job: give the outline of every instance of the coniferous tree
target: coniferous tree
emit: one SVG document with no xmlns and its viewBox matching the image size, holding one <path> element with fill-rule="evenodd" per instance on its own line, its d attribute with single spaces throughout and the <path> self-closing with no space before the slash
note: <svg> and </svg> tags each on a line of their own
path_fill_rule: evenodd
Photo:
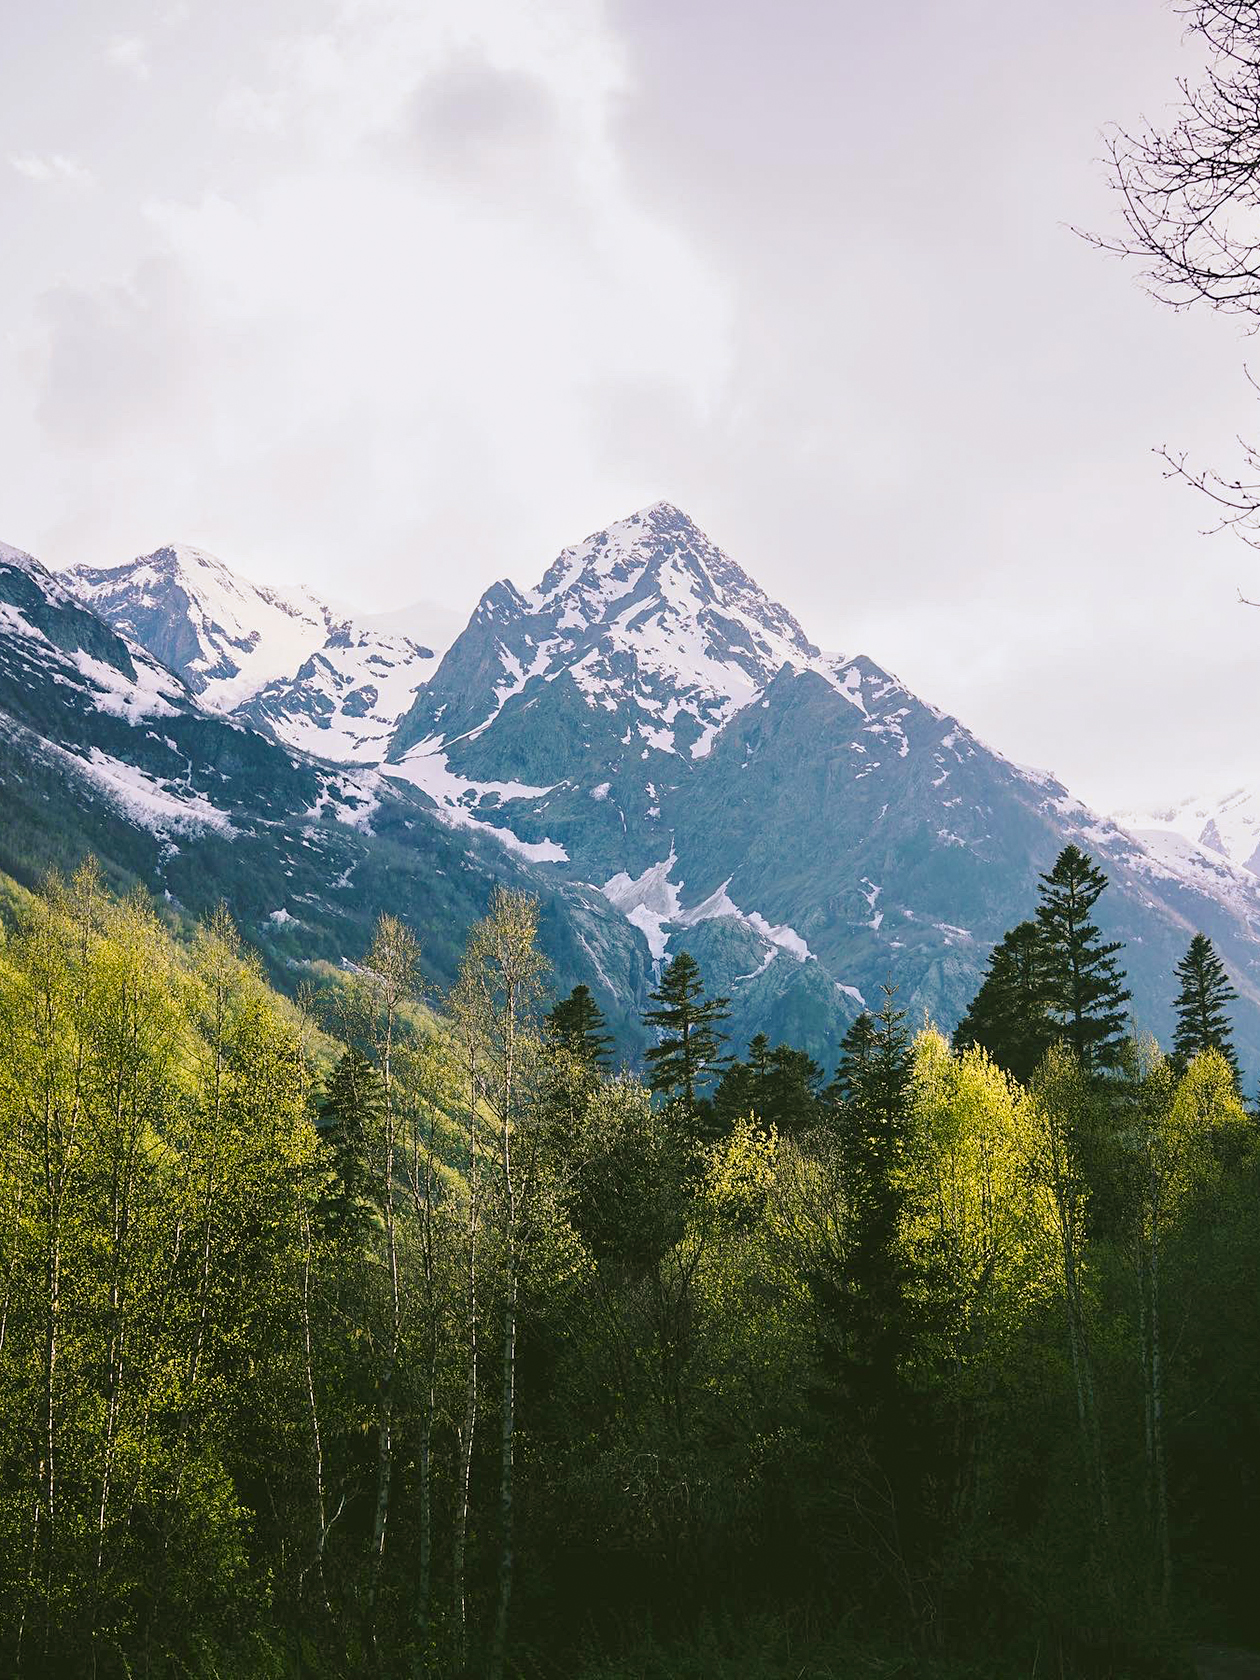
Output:
<svg viewBox="0 0 1260 1680">
<path fill-rule="evenodd" d="M 650 995 L 657 1008 L 644 1012 L 644 1022 L 658 1030 L 659 1040 L 644 1053 L 650 1069 L 649 1084 L 652 1091 L 678 1102 L 688 1119 L 696 1118 L 699 1085 L 720 1066 L 726 1035 L 719 1030 L 720 1023 L 728 1018 L 729 997 L 706 998 L 698 963 L 684 950 L 665 969 L 657 991 Z"/>
<path fill-rule="evenodd" d="M 1183 1072 L 1196 1055 L 1208 1049 L 1216 1049 L 1226 1058 L 1237 1080 L 1239 1072 L 1227 1007 L 1238 998 L 1210 938 L 1197 932 L 1175 972 L 1181 984 L 1174 1006 L 1177 1017 L 1172 1059 L 1178 1072 Z"/>
<path fill-rule="evenodd" d="M 843 1292 L 847 1322 L 848 1386 L 874 1432 L 886 1471 L 895 1449 L 899 1395 L 898 1371 L 905 1334 L 906 1275 L 899 1237 L 905 1197 L 905 1170 L 913 1110 L 911 1045 L 904 1012 L 895 1006 L 895 988 L 887 984 L 878 1014 L 862 1013 L 846 1035 L 835 1086 L 841 1096 L 837 1119 L 848 1207 L 849 1237 Z"/>
<path fill-rule="evenodd" d="M 606 1020 L 586 984 L 577 984 L 567 998 L 559 1001 L 544 1018 L 550 1042 L 593 1071 L 607 1071 L 611 1058 L 611 1050 L 615 1040 L 606 1030 Z"/>
<path fill-rule="evenodd" d="M 758 1033 L 750 1042 L 746 1061 L 734 1060 L 724 1071 L 714 1091 L 713 1104 L 715 1119 L 725 1128 L 733 1124 L 737 1119 L 754 1114 L 763 1119 L 770 1064 L 770 1045 L 766 1034 Z"/>
<path fill-rule="evenodd" d="M 355 1046 L 345 1052 L 328 1078 L 323 1092 L 316 1102 L 317 1128 L 324 1144 L 331 1154 L 336 1184 L 325 1202 L 324 1215 L 329 1233 L 342 1238 L 362 1228 L 369 1198 L 370 1176 L 367 1155 L 370 1130 L 383 1114 L 384 1093 L 379 1073 L 367 1056 Z"/>
<path fill-rule="evenodd" d="M 1132 996 L 1114 959 L 1121 942 L 1105 942 L 1090 914 L 1108 882 L 1104 873 L 1074 844 L 1061 851 L 1052 871 L 1042 875 L 1041 899 L 1036 914 L 1041 941 L 1046 1006 L 1054 1035 L 1063 1038 L 1087 1070 L 1115 1066 L 1127 1017 L 1124 1006 Z"/>
<path fill-rule="evenodd" d="M 1025 920 L 1007 933 L 992 953 L 984 981 L 952 1037 L 956 1050 L 977 1046 L 985 1050 L 1000 1067 L 1026 1085 L 1054 1036 L 1047 1014 L 1045 966 L 1040 930 L 1035 922 Z"/>
<path fill-rule="evenodd" d="M 834 1083 L 829 1094 L 835 1103 L 844 1104 L 851 1103 L 862 1089 L 874 1055 L 876 1042 L 876 1027 L 874 1018 L 867 1009 L 862 1011 L 847 1030 L 841 1044 L 841 1052 Z"/>
<path fill-rule="evenodd" d="M 733 1063 L 723 1074 L 713 1096 L 714 1117 L 726 1130 L 741 1118 L 751 1115 L 785 1135 L 807 1131 L 817 1116 L 823 1070 L 806 1052 L 781 1043 L 772 1049 L 766 1034 L 758 1033 L 750 1043 L 747 1060 Z"/>
</svg>

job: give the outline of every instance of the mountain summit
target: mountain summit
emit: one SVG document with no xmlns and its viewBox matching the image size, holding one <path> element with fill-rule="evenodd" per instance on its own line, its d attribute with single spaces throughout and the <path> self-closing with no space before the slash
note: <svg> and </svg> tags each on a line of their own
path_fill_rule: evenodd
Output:
<svg viewBox="0 0 1260 1680">
<path fill-rule="evenodd" d="M 1136 1025 L 1168 1036 L 1174 968 L 1195 931 L 1211 936 L 1239 992 L 1237 1041 L 1247 1068 L 1260 1068 L 1260 878 L 1240 866 L 1249 811 L 1220 812 L 1241 824 L 1236 858 L 1166 831 L 1136 837 L 1087 809 L 1051 776 L 1016 766 L 866 657 L 821 653 L 801 625 L 674 505 L 658 502 L 564 550 L 527 592 L 505 579 L 489 589 L 445 655 L 349 619 L 308 592 L 259 589 L 204 552 L 172 546 L 108 572 L 81 569 L 57 581 L 26 555 L 0 553 L 0 714 L 0 769 L 26 868 L 42 822 L 61 838 L 48 857 L 67 857 L 75 834 L 175 896 L 227 891 L 286 965 L 306 951 L 356 957 L 339 930 L 386 907 L 416 922 L 440 966 L 490 879 L 512 879 L 544 897 L 557 973 L 584 978 L 631 1039 L 655 970 L 685 945 L 714 989 L 730 995 L 735 1046 L 759 1029 L 829 1062 L 846 1025 L 891 977 L 901 1005 L 950 1029 L 974 994 L 995 941 L 1033 909 L 1040 875 L 1069 841 L 1092 853 L 1112 882 L 1101 909 L 1106 934 L 1124 941 Z"/>
<path fill-rule="evenodd" d="M 112 568 L 72 567 L 65 575 L 81 597 L 116 629 L 140 643 L 178 675 L 206 706 L 241 717 L 288 745 L 337 763 L 373 763 L 384 756 L 400 717 L 438 662 L 435 649 L 409 636 L 358 623 L 303 587 L 283 590 L 251 583 L 214 556 L 187 545 L 171 545 Z"/>
<path fill-rule="evenodd" d="M 657 964 L 685 945 L 700 959 L 715 988 L 733 996 L 735 1034 L 753 1023 L 826 1057 L 840 1028 L 893 976 L 903 1004 L 952 1026 L 974 993 L 994 941 L 1031 911 L 1041 873 L 1069 840 L 1094 853 L 1113 880 L 1109 932 L 1128 940 L 1142 1025 L 1165 1027 L 1167 975 L 1198 927 L 1229 947 L 1239 989 L 1260 1006 L 1260 884 L 1225 860 L 1158 853 L 1087 809 L 1050 775 L 1020 769 L 867 658 L 822 654 L 796 620 L 673 505 L 659 502 L 563 551 L 528 592 L 505 580 L 491 587 L 400 725 L 384 771 L 428 794 L 447 822 L 496 832 L 560 881 L 591 884 L 636 927 Z"/>
<path fill-rule="evenodd" d="M 391 756 L 399 759 L 413 744 L 483 729 L 535 678 L 550 684 L 565 674 L 587 704 L 624 715 L 638 740 L 653 749 L 702 758 L 721 724 L 754 697 L 783 665 L 827 667 L 792 615 L 771 598 L 679 509 L 661 501 L 562 551 L 533 590 L 523 593 L 506 580 L 489 588 L 441 669 L 401 724 Z"/>
</svg>

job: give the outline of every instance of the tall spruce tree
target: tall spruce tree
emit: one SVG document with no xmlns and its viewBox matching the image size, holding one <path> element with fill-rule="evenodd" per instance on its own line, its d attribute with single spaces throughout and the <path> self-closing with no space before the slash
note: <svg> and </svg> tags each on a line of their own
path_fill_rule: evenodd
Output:
<svg viewBox="0 0 1260 1680">
<path fill-rule="evenodd" d="M 322 1206 L 326 1227 L 333 1237 L 344 1238 L 361 1231 L 367 1223 L 371 1184 L 368 1156 L 372 1129 L 383 1116 L 385 1095 L 380 1073 L 360 1048 L 351 1046 L 338 1061 L 316 1103 L 316 1125 L 321 1140 L 331 1156 L 335 1181 Z"/>
<path fill-rule="evenodd" d="M 566 1052 L 593 1072 L 606 1070 L 609 1066 L 614 1037 L 606 1031 L 607 1022 L 587 986 L 581 983 L 574 987 L 568 997 L 559 1001 L 545 1017 L 548 1039 L 552 1045 Z"/>
<path fill-rule="evenodd" d="M 843 1294 L 847 1297 L 849 1383 L 861 1409 L 873 1418 L 882 1413 L 891 1433 L 898 1392 L 898 1370 L 905 1329 L 905 1267 L 899 1240 L 912 1112 L 912 1054 L 905 1012 L 895 1007 L 896 988 L 885 984 L 882 1008 L 874 1015 L 864 1011 L 851 1026 L 843 1041 L 835 1088 L 840 1098 L 836 1114 L 847 1200 L 850 1237 Z M 888 1441 L 892 1436 L 880 1425 L 876 1432 Z"/>
<path fill-rule="evenodd" d="M 827 1095 L 836 1106 L 851 1103 L 862 1089 L 874 1057 L 876 1044 L 876 1028 L 875 1019 L 868 1010 L 863 1010 L 848 1028 L 841 1043 L 840 1056 L 834 1083 Z"/>
<path fill-rule="evenodd" d="M 649 1066 L 650 1090 L 678 1103 L 689 1120 L 697 1116 L 699 1086 L 715 1073 L 724 1060 L 721 1047 L 726 1041 L 719 1024 L 728 1018 L 729 997 L 706 998 L 698 963 L 684 950 L 665 969 L 657 991 L 649 995 L 658 1007 L 644 1012 L 644 1022 L 657 1030 L 659 1040 L 644 1053 Z"/>
<path fill-rule="evenodd" d="M 1227 1007 L 1238 997 L 1209 938 L 1196 932 L 1185 955 L 1174 971 L 1181 985 L 1174 1006 L 1177 1018 L 1172 1060 L 1179 1073 L 1183 1072 L 1196 1055 L 1208 1049 L 1216 1049 L 1226 1058 L 1237 1080 L 1239 1072 Z"/>
<path fill-rule="evenodd" d="M 1047 1012 L 1046 977 L 1041 933 L 1035 921 L 1024 921 L 1009 931 L 993 951 L 983 983 L 953 1035 L 954 1046 L 960 1050 L 975 1046 L 983 1048 L 1001 1068 L 1026 1085 L 1054 1036 Z"/>
<path fill-rule="evenodd" d="M 1042 885 L 1036 920 L 1040 935 L 1046 1006 L 1053 1035 L 1064 1039 L 1086 1069 L 1094 1070 L 1116 1066 L 1127 1017 L 1125 1005 L 1131 997 L 1114 957 L 1122 948 L 1120 942 L 1105 942 L 1090 914 L 1108 882 L 1104 873 L 1074 844 L 1062 850 L 1052 870 L 1040 877 Z"/>
</svg>

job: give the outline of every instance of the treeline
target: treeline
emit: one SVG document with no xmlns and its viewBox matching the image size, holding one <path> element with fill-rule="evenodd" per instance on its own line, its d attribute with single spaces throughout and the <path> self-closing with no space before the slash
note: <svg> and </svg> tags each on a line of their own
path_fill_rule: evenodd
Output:
<svg viewBox="0 0 1260 1680">
<path fill-rule="evenodd" d="M 385 916 L 361 968 L 294 1006 L 271 993 L 223 913 L 177 946 L 144 901 L 112 899 L 89 869 L 47 888 L 0 948 L 0 1669 L 19 1676 L 626 1674 L 699 1636 L 749 1646 L 741 1672 L 804 1672 L 802 1653 L 858 1637 L 900 1654 L 904 1672 L 965 1657 L 996 1672 L 1157 1673 L 1183 1631 L 1253 1636 L 1260 1464 L 1260 1136 L 1241 1100 L 1229 1046 L 1228 984 L 1205 940 L 1186 955 L 1175 1054 L 1124 1037 L 1124 978 L 1090 917 L 1104 880 L 1071 848 L 1045 879 L 1035 917 L 1003 942 L 954 1045 L 929 1028 L 911 1037 L 893 991 L 851 1027 L 830 1070 L 760 1038 L 735 1062 L 721 1034 L 725 1008 L 684 953 L 666 968 L 652 1002 L 648 1083 L 612 1069 L 614 1047 L 588 990 L 550 1000 L 532 900 L 500 890 L 468 940 L 457 984 L 432 1014 L 412 933 Z"/>
</svg>

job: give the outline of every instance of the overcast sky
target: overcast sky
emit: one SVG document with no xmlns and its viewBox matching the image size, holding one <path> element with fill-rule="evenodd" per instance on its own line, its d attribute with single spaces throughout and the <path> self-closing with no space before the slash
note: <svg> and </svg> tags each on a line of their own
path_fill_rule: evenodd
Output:
<svg viewBox="0 0 1260 1680">
<path fill-rule="evenodd" d="M 1208 508 L 1162 477 L 1151 446 L 1167 443 L 1230 467 L 1235 434 L 1260 431 L 1237 324 L 1161 309 L 1129 268 L 1087 248 L 1066 225 L 1116 226 L 1098 155 L 1103 124 L 1164 115 L 1196 57 L 1161 0 L 908 0 L 897 8 L 806 0 L 48 0 L 4 9 L 0 78 L 0 536 L 55 564 L 114 564 L 172 539 L 197 543 L 257 580 L 308 584 L 370 610 L 427 598 L 464 613 L 497 576 L 532 585 L 560 547 L 659 497 L 681 505 L 828 648 L 869 654 L 1014 758 L 1052 768 L 1102 808 L 1260 781 L 1255 710 L 1260 614 L 1236 605 L 1239 584 L 1260 598 L 1260 557 L 1229 537 L 1202 538 Z"/>
</svg>

